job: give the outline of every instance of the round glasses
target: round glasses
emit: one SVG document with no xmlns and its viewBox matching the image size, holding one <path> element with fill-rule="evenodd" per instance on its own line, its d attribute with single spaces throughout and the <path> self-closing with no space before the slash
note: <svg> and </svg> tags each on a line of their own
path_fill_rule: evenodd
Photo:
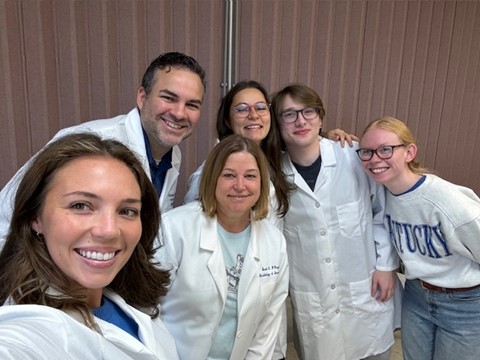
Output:
<svg viewBox="0 0 480 360">
<path fill-rule="evenodd" d="M 269 111 L 271 105 L 264 102 L 257 102 L 256 104 L 250 105 L 246 103 L 241 103 L 237 105 L 233 108 L 235 115 L 240 118 L 245 118 L 249 116 L 252 109 L 260 116 L 268 115 Z"/>
<path fill-rule="evenodd" d="M 379 158 L 384 160 L 386 159 L 390 159 L 393 155 L 395 148 L 402 147 L 406 146 L 404 144 L 400 144 L 398 145 L 385 145 L 375 149 L 359 148 L 361 149 L 356 150 L 358 157 L 363 161 L 370 161 L 375 153 Z"/>
<path fill-rule="evenodd" d="M 319 114 L 319 108 L 312 107 L 308 107 L 300 110 L 289 110 L 285 111 L 280 114 L 281 119 L 286 123 L 292 123 L 296 121 L 299 113 L 302 113 L 303 118 L 306 120 L 312 120 L 316 118 Z"/>
</svg>

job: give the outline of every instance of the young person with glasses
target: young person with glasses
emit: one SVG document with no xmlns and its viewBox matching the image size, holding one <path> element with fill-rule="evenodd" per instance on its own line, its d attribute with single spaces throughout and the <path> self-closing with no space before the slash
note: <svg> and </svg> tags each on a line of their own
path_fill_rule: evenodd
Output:
<svg viewBox="0 0 480 360">
<path fill-rule="evenodd" d="M 292 188 L 286 180 L 281 168 L 281 141 L 277 129 L 271 126 L 271 116 L 268 92 L 259 82 L 251 80 L 244 80 L 236 84 L 222 99 L 217 115 L 216 127 L 219 141 L 232 134 L 239 134 L 254 141 L 260 145 L 269 162 L 270 178 L 270 204 L 267 218 L 282 231 L 283 225 L 283 217 L 288 210 L 288 195 Z M 204 163 L 190 176 L 187 194 L 185 198 L 185 203 L 198 200 L 199 182 L 204 167 Z M 284 311 L 282 328 L 273 359 L 283 359 L 286 355 L 287 336 L 286 311 Z M 352 136 L 337 128 L 328 134 L 332 139 L 339 140 L 343 147 L 345 140 L 352 146 Z"/>
<path fill-rule="evenodd" d="M 388 190 L 386 198 L 385 223 L 389 230 L 390 237 L 405 267 L 406 282 L 402 306 L 402 341 L 403 355 L 406 360 L 427 359 L 480 359 L 480 199 L 472 190 L 446 181 L 430 173 L 416 160 L 417 150 L 413 136 L 404 122 L 391 117 L 383 117 L 372 122 L 366 127 L 361 138 L 361 147 L 357 152 L 366 173 L 379 184 L 383 184 Z"/>
<path fill-rule="evenodd" d="M 347 147 L 343 148 L 337 143 L 319 136 L 325 114 L 325 110 L 321 99 L 313 89 L 301 84 L 295 84 L 286 87 L 274 95 L 272 103 L 273 122 L 280 132 L 285 152 L 282 159 L 284 172 L 295 189 L 290 195 L 290 207 L 284 218 L 284 233 L 287 243 L 290 271 L 290 293 L 298 337 L 295 344 L 301 359 L 307 360 L 354 359 L 389 359 L 391 346 L 394 342 L 394 293 L 399 284 L 394 271 L 398 268 L 398 259 L 383 222 L 384 188 L 375 184 L 363 171 L 353 148 Z"/>
</svg>

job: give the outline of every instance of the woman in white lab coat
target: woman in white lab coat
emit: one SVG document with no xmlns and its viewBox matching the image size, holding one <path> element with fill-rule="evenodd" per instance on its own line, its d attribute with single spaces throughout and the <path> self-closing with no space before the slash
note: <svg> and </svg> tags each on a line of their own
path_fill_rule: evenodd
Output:
<svg viewBox="0 0 480 360">
<path fill-rule="evenodd" d="M 158 301 L 166 293 L 169 280 L 168 272 L 153 264 L 153 244 L 159 228 L 159 208 L 155 191 L 137 158 L 128 148 L 114 140 L 102 140 L 94 134 L 76 134 L 63 137 L 51 143 L 39 153 L 26 171 L 17 191 L 11 225 L 4 248 L 0 254 L 0 304 L 0 359 L 51 359 L 56 357 L 81 359 L 178 359 L 173 339 L 159 319 Z"/>
<path fill-rule="evenodd" d="M 268 211 L 269 177 L 268 164 L 262 151 L 256 143 L 239 135 L 231 135 L 218 143 L 207 158 L 200 182 L 200 200 L 174 209 L 165 214 L 162 223 L 163 247 L 156 251 L 162 262 L 172 264 L 172 284 L 167 295 L 161 301 L 161 318 L 175 339 L 180 359 L 184 360 L 219 359 L 271 359 L 280 326 L 281 313 L 288 289 L 288 265 L 284 238 L 281 232 L 265 218 Z"/>
<path fill-rule="evenodd" d="M 394 303 L 392 298 L 397 283 L 394 270 L 398 267 L 398 258 L 383 223 L 384 189 L 376 185 L 364 174 L 353 147 L 342 148 L 337 142 L 318 137 L 325 113 L 322 101 L 313 89 L 301 84 L 286 87 L 275 95 L 272 102 L 273 122 L 278 127 L 287 150 L 283 157 L 284 172 L 291 183 L 296 186 L 290 197 L 290 208 L 284 219 L 284 233 L 287 241 L 290 269 L 290 295 L 299 337 L 298 351 L 304 360 L 328 360 L 389 359 L 389 350 L 394 342 Z"/>
<path fill-rule="evenodd" d="M 268 92 L 261 84 L 253 80 L 243 80 L 234 85 L 223 98 L 217 113 L 216 127 L 219 140 L 233 134 L 239 134 L 254 141 L 260 145 L 269 162 L 270 184 L 270 205 L 267 217 L 281 232 L 283 229 L 283 218 L 289 207 L 288 197 L 293 188 L 287 181 L 281 167 L 281 140 L 277 128 L 271 125 L 271 116 Z M 279 337 L 272 360 L 284 359 L 286 355 L 287 341 L 287 317 L 285 308 L 283 312 L 282 328 L 279 333 Z M 204 168 L 204 163 L 189 178 L 188 189 L 185 199 L 185 204 L 199 199 L 199 181 Z M 341 130 L 337 129 L 329 133 L 332 139 L 347 140 L 352 146 L 350 136 Z"/>
</svg>

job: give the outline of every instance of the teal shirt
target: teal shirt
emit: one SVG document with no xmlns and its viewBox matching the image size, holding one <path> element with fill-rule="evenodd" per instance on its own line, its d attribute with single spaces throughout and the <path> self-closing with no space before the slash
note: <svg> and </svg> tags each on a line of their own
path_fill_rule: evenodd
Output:
<svg viewBox="0 0 480 360">
<path fill-rule="evenodd" d="M 102 303 L 100 307 L 92 309 L 93 315 L 103 320 L 113 324 L 125 331 L 140 341 L 138 334 L 138 324 L 123 311 L 119 306 L 109 299 L 103 295 L 102 299 Z"/>
<path fill-rule="evenodd" d="M 236 335 L 238 320 L 237 308 L 238 296 L 238 287 L 240 280 L 244 259 L 250 239 L 251 229 L 250 224 L 246 229 L 239 233 L 229 233 L 218 224 L 217 229 L 218 232 L 226 269 L 228 291 L 224 311 L 220 322 L 217 328 L 208 357 L 209 360 L 222 360 L 229 359 L 232 351 Z"/>
</svg>

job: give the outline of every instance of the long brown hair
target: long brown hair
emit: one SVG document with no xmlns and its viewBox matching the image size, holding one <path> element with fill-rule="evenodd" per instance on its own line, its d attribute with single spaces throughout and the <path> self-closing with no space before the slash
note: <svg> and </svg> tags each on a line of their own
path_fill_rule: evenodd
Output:
<svg viewBox="0 0 480 360">
<path fill-rule="evenodd" d="M 277 214 L 282 217 L 286 214 L 289 208 L 289 192 L 294 188 L 287 180 L 282 170 L 281 161 L 281 140 L 279 132 L 277 128 L 271 123 L 270 130 L 265 138 L 261 143 L 261 148 L 265 155 L 269 163 L 270 175 L 271 180 L 274 186 L 278 202 Z M 234 134 L 231 124 L 230 111 L 234 98 L 238 93 L 246 89 L 256 89 L 262 93 L 267 103 L 269 102 L 269 97 L 265 88 L 259 82 L 252 80 L 243 80 L 232 87 L 228 93 L 224 96 L 218 109 L 216 126 L 219 141 L 230 135 Z"/>
<path fill-rule="evenodd" d="M 142 232 L 141 237 L 130 258 L 108 287 L 124 298 L 127 303 L 138 308 L 147 309 L 152 318 L 158 316 L 157 306 L 160 297 L 166 294 L 169 277 L 168 271 L 160 269 L 153 261 L 155 239 L 158 233 L 160 221 L 160 213 L 157 196 L 151 183 L 137 158 L 126 146 L 115 140 L 103 140 L 92 134 L 73 134 L 61 138 L 47 145 L 32 161 L 25 173 L 16 193 L 11 224 L 4 247 L 0 255 L 0 301 L 2 305 L 9 296 L 17 304 L 35 304 L 49 306 L 66 311 L 79 311 L 89 326 L 93 327 L 93 319 L 90 312 L 90 308 L 86 301 L 86 290 L 66 276 L 52 260 L 44 242 L 36 235 L 31 226 L 33 220 L 38 217 L 42 209 L 49 186 L 59 170 L 72 161 L 82 157 L 93 156 L 113 158 L 123 162 L 133 173 L 141 189 L 141 212 Z"/>
</svg>

